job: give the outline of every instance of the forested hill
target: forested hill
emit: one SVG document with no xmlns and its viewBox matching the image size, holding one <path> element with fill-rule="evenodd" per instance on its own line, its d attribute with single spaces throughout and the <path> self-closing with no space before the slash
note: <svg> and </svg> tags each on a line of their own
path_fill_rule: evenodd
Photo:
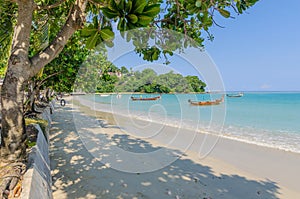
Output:
<svg viewBox="0 0 300 199">
<path fill-rule="evenodd" d="M 164 74 L 158 74 L 152 69 L 145 69 L 142 71 L 128 71 L 126 67 L 121 67 L 121 70 L 113 65 L 112 65 L 104 71 L 103 69 L 101 74 L 93 73 L 89 73 L 89 77 L 85 76 L 82 76 L 83 79 L 77 81 L 78 84 L 76 89 L 81 91 L 90 93 L 91 92 L 105 93 L 114 92 L 134 92 L 157 93 L 174 93 L 203 92 L 205 91 L 206 84 L 199 79 L 198 76 L 188 76 L 184 77 L 180 74 L 177 74 L 172 71 Z M 98 74 L 92 78 L 91 78 L 90 74 Z"/>
<path fill-rule="evenodd" d="M 139 71 L 124 73 L 121 78 L 116 81 L 115 87 L 115 91 L 120 92 L 134 92 L 157 93 L 167 93 L 174 92 L 178 93 L 197 92 L 204 92 L 205 90 L 206 84 L 199 79 L 198 76 L 188 76 L 184 77 L 180 74 L 177 74 L 172 71 L 164 74 L 158 74 L 152 69 L 144 69 L 143 71 Z M 99 89 L 99 92 L 105 92 L 105 89 Z"/>
</svg>

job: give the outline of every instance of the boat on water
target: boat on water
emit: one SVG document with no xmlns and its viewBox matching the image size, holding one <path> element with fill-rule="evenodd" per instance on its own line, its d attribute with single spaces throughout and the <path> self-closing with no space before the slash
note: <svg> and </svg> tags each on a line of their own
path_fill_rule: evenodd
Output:
<svg viewBox="0 0 300 199">
<path fill-rule="evenodd" d="M 187 101 L 191 104 L 189 105 L 201 106 L 216 105 L 218 105 L 222 103 L 223 101 L 224 103 L 224 95 L 219 99 L 218 99 L 210 101 L 195 101 L 189 100 Z"/>
<path fill-rule="evenodd" d="M 227 97 L 241 97 L 245 95 L 243 93 L 239 93 L 237 94 L 226 94 Z"/>
<path fill-rule="evenodd" d="M 108 94 L 100 94 L 100 97 L 107 97 L 111 95 Z"/>
<path fill-rule="evenodd" d="M 152 101 L 156 100 L 161 99 L 161 96 L 152 97 L 144 98 L 142 96 L 138 97 L 133 97 L 132 95 L 131 99 L 134 101 Z"/>
<path fill-rule="evenodd" d="M 86 93 L 84 92 L 72 92 L 69 94 L 73 96 L 82 95 L 86 95 Z"/>
</svg>

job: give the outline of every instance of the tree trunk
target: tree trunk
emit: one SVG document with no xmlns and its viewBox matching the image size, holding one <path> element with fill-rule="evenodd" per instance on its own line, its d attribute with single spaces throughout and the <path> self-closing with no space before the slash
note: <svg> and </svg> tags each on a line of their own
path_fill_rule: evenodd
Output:
<svg viewBox="0 0 300 199">
<path fill-rule="evenodd" d="M 28 55 L 30 39 L 30 35 L 34 2 L 33 0 L 18 0 L 18 12 L 17 23 L 14 29 L 13 39 L 10 58 L 9 59 L 8 66 L 1 92 L 1 111 L 2 117 L 1 124 L 2 122 L 1 139 L 0 157 L 1 162 L 8 162 L 19 161 L 24 158 L 25 146 L 24 141 L 26 137 L 25 130 L 25 122 L 23 116 L 24 90 L 25 85 L 29 77 L 31 65 Z"/>
<path fill-rule="evenodd" d="M 14 0 L 18 5 L 18 12 L 17 23 L 15 27 L 12 46 L 6 75 L 2 86 L 1 97 L 2 130 L 1 133 L 0 162 L 6 162 L 21 161 L 24 157 L 25 146 L 24 141 L 26 137 L 25 130 L 25 122 L 23 116 L 24 88 L 28 80 L 35 75 L 46 65 L 56 57 L 60 53 L 70 37 L 72 36 L 74 32 L 82 27 L 85 20 L 85 11 L 87 0 L 76 0 L 71 8 L 67 21 L 50 45 L 45 49 L 31 58 L 29 58 L 30 33 L 32 22 L 32 14 L 35 8 L 34 0 Z"/>
<path fill-rule="evenodd" d="M 26 117 L 27 116 L 33 116 L 38 113 L 38 114 L 42 113 L 35 110 L 36 106 L 35 106 L 37 98 L 38 100 L 39 98 L 39 89 L 37 84 L 35 80 L 31 81 L 30 81 L 27 87 L 28 88 L 27 93 L 27 98 L 25 100 L 24 110 L 24 114 L 22 114 Z"/>
<path fill-rule="evenodd" d="M 2 86 L 1 97 L 1 110 L 2 118 L 1 141 L 1 146 L 0 150 L 1 154 L 1 161 L 15 161 L 23 159 L 25 150 L 25 146 L 24 141 L 26 139 L 25 128 L 25 122 L 23 116 L 24 89 L 25 83 L 22 79 L 16 76 L 14 71 L 14 67 L 9 67 L 5 78 Z"/>
<path fill-rule="evenodd" d="M 87 0 L 76 0 L 70 11 L 67 21 L 51 44 L 44 50 L 31 58 L 29 56 L 30 35 L 32 23 L 32 14 L 36 6 L 33 0 L 12 0 L 18 4 L 18 13 L 17 22 L 14 31 L 12 46 L 7 70 L 1 91 L 1 113 L 2 117 L 1 121 L 2 127 L 1 132 L 0 155 L 0 169 L 4 162 L 5 163 L 17 162 L 19 164 L 24 161 L 26 148 L 25 141 L 26 137 L 25 126 L 25 121 L 23 116 L 24 110 L 24 89 L 28 80 L 38 73 L 46 65 L 56 57 L 61 51 L 75 31 L 82 27 L 85 19 L 84 11 L 85 11 Z M 6 177 L 2 181 L 0 177 L 0 199 L 8 192 L 12 191 L 15 187 L 17 181 L 24 172 L 19 172 L 17 175 Z M 25 172 L 25 168 L 21 170 Z"/>
</svg>

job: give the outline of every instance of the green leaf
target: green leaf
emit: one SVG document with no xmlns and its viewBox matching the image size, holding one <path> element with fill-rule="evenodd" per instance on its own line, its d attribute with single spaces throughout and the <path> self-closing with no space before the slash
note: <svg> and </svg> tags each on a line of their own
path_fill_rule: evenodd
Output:
<svg viewBox="0 0 300 199">
<path fill-rule="evenodd" d="M 138 13 L 138 14 L 142 13 L 144 9 L 147 4 L 147 1 L 145 0 L 135 0 L 134 3 L 133 9 L 133 13 Z"/>
<path fill-rule="evenodd" d="M 157 4 L 153 5 L 145 7 L 145 8 L 142 14 L 145 15 L 152 17 L 155 17 L 160 11 L 160 4 Z"/>
<path fill-rule="evenodd" d="M 226 18 L 229 18 L 230 16 L 230 12 L 226 10 L 222 9 L 219 8 L 218 10 L 221 15 Z"/>
<path fill-rule="evenodd" d="M 27 142 L 28 147 L 32 147 L 36 145 L 36 142 Z"/>
<path fill-rule="evenodd" d="M 153 19 L 153 18 L 148 16 L 142 15 L 138 16 L 139 20 L 138 21 L 139 24 L 145 26 L 149 24 Z"/>
<path fill-rule="evenodd" d="M 125 7 L 125 0 L 120 0 L 118 6 L 118 10 L 123 11 L 124 11 Z"/>
<path fill-rule="evenodd" d="M 98 38 L 98 32 L 95 32 L 92 36 L 91 34 L 91 38 L 90 36 L 86 42 L 86 46 L 89 50 L 90 49 L 94 48 L 97 42 Z"/>
<path fill-rule="evenodd" d="M 74 69 L 73 68 L 69 68 L 67 69 L 68 73 L 70 73 L 74 72 Z"/>
<path fill-rule="evenodd" d="M 123 31 L 121 31 L 120 34 L 122 37 L 123 39 L 125 36 L 125 32 Z"/>
<path fill-rule="evenodd" d="M 125 10 L 127 13 L 131 13 L 130 12 L 132 8 L 132 1 L 130 0 L 128 0 L 127 4 L 125 6 Z"/>
<path fill-rule="evenodd" d="M 128 42 L 131 40 L 132 36 L 133 35 L 129 32 L 127 32 L 126 39 L 127 43 Z"/>
<path fill-rule="evenodd" d="M 203 1 L 200 0 L 196 1 L 195 6 L 199 8 L 201 7 L 202 3 L 202 2 Z"/>
<path fill-rule="evenodd" d="M 108 28 L 103 28 L 100 32 L 100 34 L 101 38 L 105 41 L 112 40 L 114 37 L 114 32 L 112 31 Z"/>
<path fill-rule="evenodd" d="M 95 28 L 98 28 L 98 18 L 99 17 L 95 16 L 93 18 L 93 24 Z"/>
<path fill-rule="evenodd" d="M 102 11 L 105 16 L 110 19 L 114 18 L 118 16 L 119 16 L 119 12 L 110 10 L 109 8 L 102 8 Z"/>
<path fill-rule="evenodd" d="M 170 54 L 168 55 L 173 56 L 173 52 L 168 50 L 164 50 L 163 53 L 166 54 Z"/>
<path fill-rule="evenodd" d="M 111 48 L 115 45 L 114 44 L 112 41 L 104 41 L 105 45 Z"/>
<path fill-rule="evenodd" d="M 86 37 L 90 36 L 96 33 L 94 32 L 97 32 L 97 29 L 93 28 L 86 27 L 82 29 L 81 32 L 81 36 Z"/>
<path fill-rule="evenodd" d="M 115 0 L 109 0 L 108 8 L 111 10 L 116 12 L 117 10 L 118 12 L 118 8 L 116 2 L 115 4 Z"/>
<path fill-rule="evenodd" d="M 134 24 L 138 22 L 138 17 L 134 14 L 130 14 L 126 17 L 128 18 L 130 22 Z"/>
<path fill-rule="evenodd" d="M 117 29 L 121 31 L 124 31 L 126 28 L 126 22 L 124 18 L 120 18 L 119 23 L 118 21 Z"/>
<path fill-rule="evenodd" d="M 133 23 L 129 22 L 126 24 L 128 29 L 135 29 L 136 27 Z"/>
<path fill-rule="evenodd" d="M 158 60 L 158 56 L 159 58 L 158 54 L 159 56 L 158 52 L 155 51 L 152 56 L 153 61 L 154 60 Z"/>
<path fill-rule="evenodd" d="M 26 140 L 26 144 L 28 147 L 32 147 L 36 145 L 36 142 L 28 140 Z"/>
<path fill-rule="evenodd" d="M 239 13 L 242 14 L 243 12 L 243 10 L 242 10 L 240 2 L 237 2 L 236 6 L 237 8 Z"/>
</svg>

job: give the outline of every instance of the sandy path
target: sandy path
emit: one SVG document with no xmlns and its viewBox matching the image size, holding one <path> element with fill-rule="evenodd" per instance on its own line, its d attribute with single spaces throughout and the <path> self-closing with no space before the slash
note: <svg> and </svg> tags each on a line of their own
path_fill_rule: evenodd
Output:
<svg viewBox="0 0 300 199">
<path fill-rule="evenodd" d="M 53 116 L 53 122 L 51 132 L 51 164 L 53 180 L 53 192 L 54 198 L 60 199 L 67 198 L 136 198 L 149 198 L 158 199 L 171 198 L 179 199 L 188 198 L 192 199 L 197 198 L 226 198 L 230 199 L 239 198 L 287 198 L 296 194 L 289 191 L 288 194 L 282 195 L 282 188 L 277 183 L 270 180 L 257 178 L 215 159 L 207 158 L 201 161 L 194 152 L 185 153 L 182 157 L 171 164 L 156 171 L 144 173 L 130 173 L 119 171 L 114 169 L 108 164 L 102 163 L 105 158 L 114 155 L 106 147 L 116 145 L 121 148 L 130 150 L 136 153 L 144 153 L 154 151 L 159 149 L 157 143 L 136 138 L 126 134 L 115 126 L 95 127 L 88 129 L 83 129 L 87 136 L 96 134 L 101 136 L 101 142 L 97 145 L 84 145 L 78 133 L 80 131 L 78 125 L 74 124 L 74 114 L 76 123 L 88 123 L 92 118 L 72 108 L 68 103 L 66 107 L 57 109 Z M 101 151 L 101 158 L 97 159 L 90 154 L 87 148 L 91 151 Z M 177 154 L 178 150 L 168 149 L 168 153 Z"/>
</svg>

